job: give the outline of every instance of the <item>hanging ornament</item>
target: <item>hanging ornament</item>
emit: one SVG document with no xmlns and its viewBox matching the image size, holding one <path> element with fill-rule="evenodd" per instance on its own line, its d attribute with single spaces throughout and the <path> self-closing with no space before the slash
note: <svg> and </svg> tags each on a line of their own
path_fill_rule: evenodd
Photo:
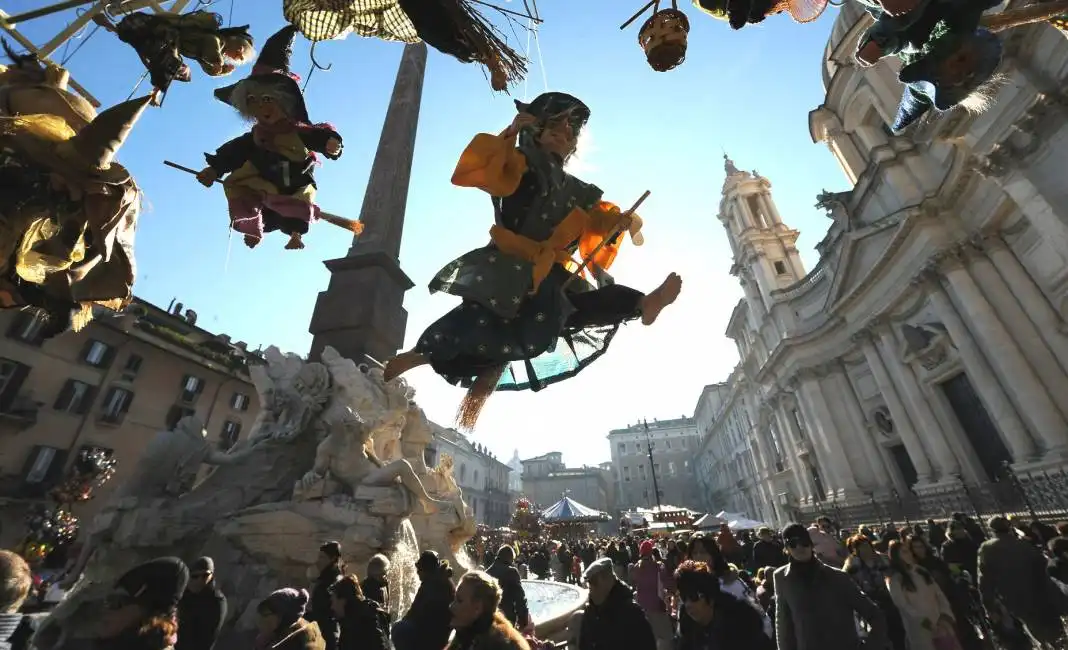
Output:
<svg viewBox="0 0 1068 650">
<path fill-rule="evenodd" d="M 685 14 L 677 8 L 677 0 L 672 0 L 670 8 L 660 9 L 660 0 L 652 0 L 620 27 L 624 29 L 651 8 L 653 13 L 643 24 L 639 30 L 638 41 L 646 55 L 647 61 L 652 69 L 659 72 L 665 72 L 680 66 L 685 59 L 688 44 L 689 22 Z"/>
<path fill-rule="evenodd" d="M 68 504 L 86 501 L 92 498 L 94 490 L 109 481 L 115 472 L 115 461 L 110 451 L 95 447 L 84 447 L 80 452 L 71 470 L 70 474 L 64 481 L 51 491 L 50 495 L 58 504 Z"/>
</svg>

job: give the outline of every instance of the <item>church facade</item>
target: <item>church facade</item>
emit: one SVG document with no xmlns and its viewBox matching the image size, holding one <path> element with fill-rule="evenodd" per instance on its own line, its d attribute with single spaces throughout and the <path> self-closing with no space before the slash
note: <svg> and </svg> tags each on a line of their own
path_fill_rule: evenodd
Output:
<svg viewBox="0 0 1068 650">
<path fill-rule="evenodd" d="M 836 20 L 823 60 L 824 103 L 809 114 L 812 140 L 828 145 L 854 189 L 817 198 L 831 220 L 816 267 L 806 272 L 795 247 L 798 234 L 784 223 L 771 196 L 771 181 L 727 163 L 719 215 L 734 253 L 732 272 L 745 290 L 726 331 L 737 344 L 741 361 L 727 382 L 705 388 L 695 414 L 703 441 L 697 473 L 710 509 L 746 508 L 748 516 L 777 524 L 823 512 L 850 523 L 948 516 L 949 512 L 1051 511 L 1063 509 L 1068 483 L 1068 227 L 1068 96 L 1061 89 L 1068 74 L 1068 39 L 1046 24 L 1017 29 L 1005 36 L 1005 83 L 993 108 L 977 116 L 955 111 L 931 117 L 896 137 L 889 131 L 901 92 L 894 63 L 858 68 L 851 56 L 870 20 L 857 3 L 845 3 Z"/>
</svg>

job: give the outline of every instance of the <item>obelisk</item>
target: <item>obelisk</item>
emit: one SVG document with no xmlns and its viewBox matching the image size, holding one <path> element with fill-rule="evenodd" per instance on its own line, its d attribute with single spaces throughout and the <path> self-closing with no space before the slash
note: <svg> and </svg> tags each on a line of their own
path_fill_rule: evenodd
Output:
<svg viewBox="0 0 1068 650">
<path fill-rule="evenodd" d="M 354 241 L 345 258 L 324 261 L 331 274 L 328 289 L 319 293 L 309 327 L 313 339 L 310 358 L 316 360 L 326 345 L 332 346 L 344 356 L 361 363 L 366 355 L 379 360 L 389 359 L 403 346 L 407 317 L 403 304 L 404 293 L 414 285 L 400 267 L 399 257 L 427 56 L 426 44 L 405 45 L 359 217 L 366 228 Z"/>
</svg>

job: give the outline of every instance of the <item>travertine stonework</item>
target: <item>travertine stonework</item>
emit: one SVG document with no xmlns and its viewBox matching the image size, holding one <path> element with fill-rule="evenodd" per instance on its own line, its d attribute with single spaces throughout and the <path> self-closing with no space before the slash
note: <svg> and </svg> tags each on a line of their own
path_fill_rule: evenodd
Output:
<svg viewBox="0 0 1068 650">
<path fill-rule="evenodd" d="M 308 362 L 270 347 L 265 354 L 268 364 L 250 369 L 264 408 L 249 437 L 227 454 L 204 453 L 185 429 L 195 424 L 184 420 L 176 431 L 160 433 L 161 449 L 167 441 L 182 442 L 181 449 L 196 447 L 178 463 L 165 455 L 145 456 L 150 464 L 136 476 L 155 476 L 154 485 L 173 486 L 195 469 L 185 459 L 215 464 L 215 470 L 191 489 L 124 490 L 92 524 L 89 542 L 93 550 L 82 580 L 44 627 L 65 630 L 70 639 L 83 636 L 99 598 L 126 569 L 155 556 L 176 555 L 189 561 L 203 554 L 214 557 L 217 577 L 230 602 L 229 632 L 240 635 L 251 630 L 255 606 L 262 597 L 282 586 L 308 587 L 320 543 L 340 540 L 349 569 L 362 575 L 371 556 L 380 551 L 394 557 L 395 612 L 405 608 L 415 585 L 413 561 L 418 550 L 430 548 L 455 561 L 457 551 L 474 531 L 470 514 L 452 477 L 448 460 L 432 471 L 424 465 L 426 418 L 412 400 L 414 392 L 402 381 L 383 382 L 381 368 L 359 365 L 326 347 L 321 362 Z M 369 466 L 361 446 L 351 444 L 353 432 L 374 437 L 380 429 L 388 442 L 380 469 Z M 438 503 L 434 514 L 422 514 L 418 495 L 422 485 Z M 390 468 L 397 469 L 398 481 L 382 481 Z"/>
</svg>

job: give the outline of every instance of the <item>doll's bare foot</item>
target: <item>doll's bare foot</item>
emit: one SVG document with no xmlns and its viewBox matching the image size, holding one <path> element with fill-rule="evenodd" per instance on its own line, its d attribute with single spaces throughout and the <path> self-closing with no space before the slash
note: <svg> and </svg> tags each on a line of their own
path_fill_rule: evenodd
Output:
<svg viewBox="0 0 1068 650">
<path fill-rule="evenodd" d="M 659 287 L 644 297 L 640 304 L 643 325 L 652 325 L 665 307 L 675 302 L 681 290 L 682 280 L 678 274 L 671 272 Z"/>
<path fill-rule="evenodd" d="M 884 12 L 892 17 L 899 17 L 910 13 L 917 9 L 919 3 L 918 0 L 881 0 L 880 3 Z"/>
<path fill-rule="evenodd" d="M 260 242 L 260 238 L 254 235 L 245 235 L 243 239 L 246 246 L 251 249 L 255 248 Z"/>
<path fill-rule="evenodd" d="M 482 56 L 482 61 L 490 74 L 490 80 L 492 89 L 499 92 L 507 89 L 508 83 L 507 73 L 497 55 L 491 52 Z"/>
<path fill-rule="evenodd" d="M 285 249 L 290 250 L 300 250 L 306 248 L 302 240 L 302 237 L 300 233 L 295 232 L 290 235 L 290 239 L 285 246 Z"/>
<path fill-rule="evenodd" d="M 400 376 L 411 369 L 427 364 L 430 361 L 423 355 L 413 351 L 408 351 L 399 354 L 387 362 L 383 374 L 384 380 L 388 382 Z"/>
</svg>

